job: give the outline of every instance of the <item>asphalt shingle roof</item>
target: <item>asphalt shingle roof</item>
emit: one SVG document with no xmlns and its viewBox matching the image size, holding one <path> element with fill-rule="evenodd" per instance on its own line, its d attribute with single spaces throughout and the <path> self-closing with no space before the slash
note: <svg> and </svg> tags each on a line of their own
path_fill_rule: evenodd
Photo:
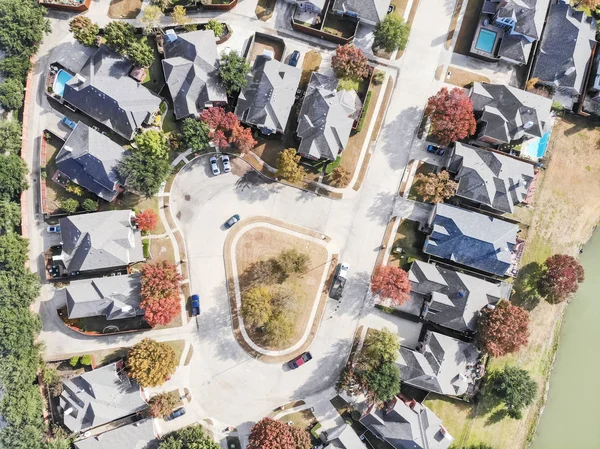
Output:
<svg viewBox="0 0 600 449">
<path fill-rule="evenodd" d="M 70 272 L 110 269 L 127 266 L 144 260 L 140 231 L 132 225 L 133 212 L 129 210 L 114 210 L 66 217 L 60 219 L 63 259 L 66 269 Z"/>
<path fill-rule="evenodd" d="M 125 138 L 131 140 L 138 129 L 150 119 L 151 115 L 159 109 L 161 98 L 128 76 L 133 66 L 129 60 L 111 50 L 105 46 L 101 46 L 88 60 L 79 73 L 66 83 L 63 96 L 66 101 L 84 113 L 113 130 Z"/>
<path fill-rule="evenodd" d="M 196 114 L 203 110 L 207 103 L 228 102 L 224 87 L 219 83 L 217 70 L 218 64 L 218 55 L 215 34 L 210 30 L 197 31 L 179 34 L 174 41 L 165 40 L 164 49 L 165 58 L 162 62 L 166 82 L 173 100 L 175 117 L 179 119 Z"/>
<path fill-rule="evenodd" d="M 158 446 L 156 441 L 152 419 L 146 419 L 132 424 L 122 426 L 104 433 L 74 442 L 75 449 L 154 449 Z"/>
<path fill-rule="evenodd" d="M 295 95 L 300 79 L 302 71 L 295 67 L 288 65 L 264 55 L 260 55 L 256 57 L 251 73 L 248 76 L 248 83 L 239 96 L 235 112 L 241 121 L 272 132 L 284 132 L 292 107 L 295 101 Z"/>
<path fill-rule="evenodd" d="M 517 225 L 488 216 L 441 203 L 437 205 L 432 224 L 433 230 L 426 240 L 424 247 L 426 253 L 499 276 L 504 276 L 511 265 L 518 227 Z"/>
<path fill-rule="evenodd" d="M 512 213 L 515 206 L 523 202 L 526 198 L 529 187 L 534 177 L 533 164 L 485 149 L 465 145 L 457 142 L 448 169 L 451 173 L 455 173 L 455 180 L 459 183 L 456 195 L 488 206 L 496 210 L 506 213 Z"/>
<path fill-rule="evenodd" d="M 298 153 L 317 159 L 323 159 L 335 160 L 338 155 L 345 147 L 349 138 L 354 120 L 361 107 L 361 103 L 355 91 L 337 90 L 338 82 L 336 78 L 313 72 L 309 83 L 299 116 L 297 131 L 297 135 L 302 139 L 298 149 Z"/>
<path fill-rule="evenodd" d="M 56 165 L 59 170 L 74 182 L 95 194 L 99 197 L 109 202 L 113 201 L 118 193 L 117 186 L 122 183 L 117 169 L 118 165 L 125 154 L 124 149 L 107 137 L 91 128 L 82 122 L 78 122 L 75 128 L 69 135 L 65 143 L 56 157 Z"/>
<path fill-rule="evenodd" d="M 370 22 L 377 23 L 384 19 L 387 13 L 390 4 L 390 0 L 335 0 L 333 4 L 333 9 L 339 11 L 356 13 L 360 19 L 366 20 Z"/>
<path fill-rule="evenodd" d="M 592 17 L 587 17 L 583 11 L 577 11 L 567 4 L 560 3 L 551 5 L 537 60 L 531 78 L 539 78 L 539 82 L 552 86 L 570 88 L 579 94 L 584 90 L 583 85 L 588 64 L 590 60 L 592 49 L 595 43 L 596 22 Z"/>
</svg>

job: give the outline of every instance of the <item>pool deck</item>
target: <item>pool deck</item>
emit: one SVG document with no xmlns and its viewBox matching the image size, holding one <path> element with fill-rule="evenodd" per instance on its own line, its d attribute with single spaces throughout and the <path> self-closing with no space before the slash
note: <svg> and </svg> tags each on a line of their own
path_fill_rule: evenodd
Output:
<svg viewBox="0 0 600 449">
<path fill-rule="evenodd" d="M 474 56 L 490 62 L 496 62 L 500 60 L 497 53 L 500 43 L 505 32 L 505 30 L 490 23 L 484 26 L 484 21 L 489 19 L 486 15 L 482 14 L 478 25 L 475 31 L 470 49 L 470 53 Z M 476 48 L 479 36 L 481 30 L 487 30 L 496 33 L 496 37 L 491 52 L 484 51 Z"/>
</svg>

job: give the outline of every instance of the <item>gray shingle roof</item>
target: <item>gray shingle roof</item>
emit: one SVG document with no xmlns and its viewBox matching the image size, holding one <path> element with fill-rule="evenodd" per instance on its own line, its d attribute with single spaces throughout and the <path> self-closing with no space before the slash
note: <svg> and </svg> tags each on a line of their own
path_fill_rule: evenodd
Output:
<svg viewBox="0 0 600 449">
<path fill-rule="evenodd" d="M 423 405 L 415 402 L 412 408 L 400 399 L 394 399 L 392 404 L 386 404 L 389 408 L 371 409 L 370 413 L 361 418 L 360 422 L 379 439 L 386 442 L 396 449 L 447 449 L 454 439 L 444 428 L 440 419 L 429 409 Z"/>
<path fill-rule="evenodd" d="M 157 447 L 153 423 L 153 419 L 147 419 L 131 424 L 122 426 L 104 433 L 75 442 L 74 445 L 75 449 L 152 449 Z"/>
<path fill-rule="evenodd" d="M 69 318 L 78 318 L 105 315 L 108 320 L 127 318 L 143 315 L 144 311 L 140 307 L 141 295 L 140 297 L 141 279 L 140 273 L 126 276 L 113 276 L 73 281 L 66 288 L 66 300 Z"/>
<path fill-rule="evenodd" d="M 50 60 L 61 65 L 72 73 L 78 73 L 84 66 L 89 59 L 97 51 L 97 47 L 88 47 L 83 45 L 76 41 L 72 41 L 70 42 L 64 42 L 53 48 L 50 56 Z"/>
<path fill-rule="evenodd" d="M 124 149 L 107 137 L 91 128 L 82 122 L 78 122 L 75 128 L 69 135 L 65 143 L 56 157 L 56 165 L 59 170 L 74 182 L 90 191 L 105 200 L 110 202 L 114 200 L 118 193 L 117 186 L 122 183 L 117 170 L 118 164 L 125 154 Z"/>
<path fill-rule="evenodd" d="M 333 4 L 333 9 L 339 11 L 356 13 L 359 18 L 373 23 L 377 23 L 384 19 L 387 13 L 390 4 L 390 0 L 335 0 Z"/>
<path fill-rule="evenodd" d="M 297 131 L 297 135 L 302 139 L 298 149 L 298 153 L 317 159 L 323 159 L 335 160 L 338 155 L 345 147 L 349 138 L 354 120 L 361 107 L 361 103 L 355 91 L 337 90 L 338 82 L 336 78 L 313 72 L 306 93 L 299 116 Z"/>
<path fill-rule="evenodd" d="M 327 2 L 326 0 L 296 0 L 298 4 L 299 3 L 310 3 L 312 4 L 321 10 L 324 9 Z"/>
<path fill-rule="evenodd" d="M 480 124 L 478 137 L 488 136 L 502 143 L 508 143 L 523 138 L 538 137 L 542 136 L 549 130 L 552 100 L 547 98 L 506 85 L 474 83 L 471 93 L 474 112 Z"/>
<path fill-rule="evenodd" d="M 537 40 L 541 36 L 545 17 L 549 2 L 549 0 L 506 0 L 501 2 L 501 6 L 497 12 L 497 18 L 508 18 L 515 21 L 514 32 Z"/>
<path fill-rule="evenodd" d="M 327 439 L 324 446 L 325 448 L 348 449 L 366 449 L 366 447 L 352 428 L 348 424 L 344 424 L 336 428 L 327 431 Z"/>
<path fill-rule="evenodd" d="M 235 112 L 241 121 L 255 126 L 268 132 L 284 132 L 292 107 L 295 101 L 295 95 L 301 76 L 301 70 L 270 58 L 264 55 L 260 55 L 256 57 L 251 73 L 248 76 L 248 83 L 239 96 Z"/>
<path fill-rule="evenodd" d="M 401 372 L 401 378 L 403 382 L 428 391 L 451 396 L 459 396 L 465 393 L 472 380 L 469 376 L 469 368 L 475 365 L 478 358 L 479 352 L 474 344 L 461 341 L 435 332 L 427 331 L 422 344 L 423 348 L 421 352 L 404 347 L 400 347 L 400 354 L 397 363 Z"/>
<path fill-rule="evenodd" d="M 123 368 L 123 362 L 117 362 L 79 375 L 63 382 L 63 392 L 59 398 L 59 402 L 65 426 L 73 432 L 84 431 L 132 414 L 146 408 L 147 404 L 142 398 L 139 386 L 125 375 Z"/>
<path fill-rule="evenodd" d="M 459 184 L 456 195 L 488 206 L 496 210 L 506 213 L 513 213 L 515 205 L 522 203 L 526 199 L 528 190 L 534 175 L 533 164 L 488 150 L 465 145 L 457 142 L 448 169 L 451 173 L 455 173 L 455 179 Z"/>
<path fill-rule="evenodd" d="M 587 17 L 583 11 L 577 11 L 567 4 L 560 3 L 551 5 L 546 25 L 541 42 L 540 50 L 531 78 L 539 78 L 539 82 L 550 86 L 570 88 L 578 94 L 582 93 L 584 88 L 583 84 L 592 49 L 595 43 L 596 22 L 592 17 Z"/>
<path fill-rule="evenodd" d="M 409 279 L 411 283 L 411 293 L 409 302 L 397 308 L 423 317 L 423 319 L 436 323 L 448 328 L 460 331 L 475 330 L 480 310 L 489 304 L 495 304 L 501 299 L 506 299 L 510 297 L 511 289 L 510 285 L 504 282 L 491 282 L 443 267 L 419 261 L 413 261 L 409 273 Z M 427 308 L 422 307 L 427 302 Z"/>
<path fill-rule="evenodd" d="M 125 138 L 131 140 L 137 130 L 150 119 L 151 115 L 159 109 L 161 98 L 128 76 L 133 66 L 129 60 L 111 50 L 105 46 L 101 46 L 88 60 L 79 73 L 66 83 L 63 96 L 66 101 L 84 113 L 113 130 Z"/>
<path fill-rule="evenodd" d="M 426 240 L 424 247 L 426 253 L 483 271 L 500 276 L 505 276 L 507 271 L 511 266 L 518 227 L 517 225 L 478 213 L 444 204 L 437 204 L 432 224 L 433 230 Z"/>
<path fill-rule="evenodd" d="M 115 210 L 67 217 L 60 219 L 63 259 L 66 269 L 70 272 L 110 269 L 127 266 L 144 260 L 140 231 L 132 226 L 133 212 L 129 210 Z"/>
<path fill-rule="evenodd" d="M 162 62 L 166 82 L 173 100 L 175 117 L 179 119 L 199 113 L 208 104 L 215 102 L 226 102 L 227 98 L 224 87 L 219 83 L 217 70 L 218 62 L 218 55 L 215 35 L 211 29 L 179 34 L 174 41 L 165 40 L 164 49 L 165 58 Z"/>
</svg>

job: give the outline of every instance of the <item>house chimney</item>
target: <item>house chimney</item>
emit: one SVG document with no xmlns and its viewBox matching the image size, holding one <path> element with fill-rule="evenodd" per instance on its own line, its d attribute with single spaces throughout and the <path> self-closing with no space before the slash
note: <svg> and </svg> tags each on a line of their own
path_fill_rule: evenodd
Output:
<svg viewBox="0 0 600 449">
<path fill-rule="evenodd" d="M 565 75 L 569 75 L 575 72 L 575 70 L 576 70 L 574 66 L 573 66 L 569 68 L 565 71 Z"/>
<path fill-rule="evenodd" d="M 533 127 L 534 123 L 533 121 L 528 121 L 523 125 L 523 129 L 529 129 Z"/>
</svg>

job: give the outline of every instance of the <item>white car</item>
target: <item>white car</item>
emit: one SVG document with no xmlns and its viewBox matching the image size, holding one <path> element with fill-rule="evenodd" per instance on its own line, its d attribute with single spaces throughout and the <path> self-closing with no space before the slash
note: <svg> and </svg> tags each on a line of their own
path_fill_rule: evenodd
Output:
<svg viewBox="0 0 600 449">
<path fill-rule="evenodd" d="M 217 158 L 214 156 L 213 155 L 210 159 L 211 168 L 213 175 L 215 175 L 216 176 L 221 174 L 221 172 L 218 166 L 217 162 Z"/>
<path fill-rule="evenodd" d="M 227 155 L 223 155 L 221 158 L 221 159 L 223 166 L 223 170 L 226 174 L 227 173 L 231 172 L 231 168 L 229 156 Z"/>
</svg>

